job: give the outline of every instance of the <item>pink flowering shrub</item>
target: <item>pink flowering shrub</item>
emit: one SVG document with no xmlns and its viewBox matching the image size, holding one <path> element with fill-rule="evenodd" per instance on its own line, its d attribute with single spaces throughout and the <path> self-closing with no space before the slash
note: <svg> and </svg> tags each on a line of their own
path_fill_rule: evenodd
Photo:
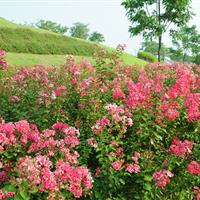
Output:
<svg viewBox="0 0 200 200">
<path fill-rule="evenodd" d="M 113 54 L 101 49 L 94 54 L 95 61 L 92 65 L 86 58 L 77 63 L 72 56 L 66 56 L 66 63 L 59 67 L 51 66 L 37 66 L 30 68 L 20 68 L 13 75 L 0 79 L 0 145 L 0 173 L 1 195 L 25 196 L 25 199 L 72 199 L 76 198 L 89 199 L 172 199 L 193 199 L 198 196 L 197 189 L 200 184 L 199 170 L 200 166 L 200 139 L 199 135 L 200 129 L 200 66 L 177 63 L 169 64 L 152 63 L 141 69 L 135 66 L 124 66 L 120 59 L 124 45 L 120 45 Z"/>
<path fill-rule="evenodd" d="M 6 56 L 6 52 L 0 49 L 0 69 L 6 69 L 8 66 L 7 61 L 5 57 Z"/>
<path fill-rule="evenodd" d="M 1 168 L 0 182 L 1 180 L 1 186 L 4 186 L 0 193 L 1 200 L 13 195 L 17 198 L 23 197 L 23 199 L 34 198 L 34 196 L 37 191 L 43 196 L 47 196 L 48 199 L 57 199 L 55 198 L 63 199 L 67 194 L 67 197 L 73 196 L 79 198 L 89 191 L 92 187 L 92 177 L 87 167 L 80 165 L 78 159 L 79 155 L 75 148 L 79 143 L 78 137 L 80 133 L 78 130 L 63 123 L 55 123 L 50 129 L 49 128 L 40 133 L 35 124 L 29 124 L 27 121 L 23 120 L 15 123 L 0 123 L 0 130 Z M 6 187 L 8 191 L 4 191 L 5 185 L 10 187 Z M 21 192 L 22 189 L 23 195 Z"/>
</svg>

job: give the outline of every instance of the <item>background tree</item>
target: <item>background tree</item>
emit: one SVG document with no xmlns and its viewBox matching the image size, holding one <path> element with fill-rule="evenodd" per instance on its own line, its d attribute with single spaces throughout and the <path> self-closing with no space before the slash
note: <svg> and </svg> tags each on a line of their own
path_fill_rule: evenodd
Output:
<svg viewBox="0 0 200 200">
<path fill-rule="evenodd" d="M 47 30 L 57 33 L 62 34 L 66 33 L 68 31 L 68 27 L 64 26 L 61 25 L 55 22 L 54 22 L 47 20 L 48 21 L 44 20 L 39 20 L 35 25 L 36 27 Z"/>
<path fill-rule="evenodd" d="M 160 61 L 161 50 L 162 44 L 162 37 L 163 33 L 167 31 L 168 27 L 173 24 L 179 27 L 185 24 L 188 22 L 192 14 L 190 10 L 190 6 L 191 0 L 124 0 L 122 4 L 125 8 L 127 12 L 127 16 L 131 23 L 129 30 L 132 36 L 137 35 L 142 33 L 145 38 L 158 38 L 158 61 Z"/>
<path fill-rule="evenodd" d="M 78 23 L 74 23 L 74 25 L 70 28 L 70 32 L 71 36 L 83 39 L 87 39 L 89 35 L 89 29 L 87 24 L 84 24 L 80 22 L 76 22 Z"/>
<path fill-rule="evenodd" d="M 194 25 L 190 27 L 186 26 L 181 27 L 179 30 L 174 32 L 172 42 L 175 47 L 175 50 L 181 51 L 182 53 L 182 61 L 184 62 L 189 60 L 187 59 L 189 56 L 196 57 L 198 53 L 199 55 L 200 49 L 200 35 L 197 30 L 195 25 Z"/>
<path fill-rule="evenodd" d="M 90 34 L 92 35 L 89 36 L 89 40 L 92 41 L 99 43 L 104 42 L 105 42 L 105 40 L 104 36 L 100 33 L 96 31 Z"/>
<path fill-rule="evenodd" d="M 149 40 L 147 39 L 143 42 L 142 43 L 141 51 L 142 50 L 146 52 L 148 52 L 154 55 L 155 56 L 159 55 L 158 54 L 158 48 L 159 44 L 155 41 Z M 165 56 L 169 55 L 168 54 L 168 47 L 167 49 L 163 43 L 162 42 L 162 47 L 160 53 L 161 55 L 161 59 L 164 60 Z"/>
<path fill-rule="evenodd" d="M 200 51 L 198 54 L 193 57 L 192 61 L 196 64 L 200 66 Z"/>
<path fill-rule="evenodd" d="M 181 49 L 174 49 L 173 47 L 169 47 L 171 48 L 168 48 L 168 52 L 170 59 L 174 61 L 178 61 L 181 62 L 182 61 L 183 53 Z"/>
</svg>

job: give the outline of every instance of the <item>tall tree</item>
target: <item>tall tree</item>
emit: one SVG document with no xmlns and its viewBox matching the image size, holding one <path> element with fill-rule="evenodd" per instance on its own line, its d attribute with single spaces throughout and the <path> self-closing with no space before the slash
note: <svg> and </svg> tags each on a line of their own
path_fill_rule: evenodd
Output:
<svg viewBox="0 0 200 200">
<path fill-rule="evenodd" d="M 89 35 L 89 29 L 87 24 L 82 24 L 84 23 L 76 22 L 78 23 L 74 23 L 74 25 L 70 28 L 70 32 L 71 36 L 83 39 L 87 39 Z"/>
<path fill-rule="evenodd" d="M 155 41 L 150 40 L 146 39 L 143 43 L 142 41 L 142 45 L 141 50 L 151 53 L 156 56 L 157 56 L 158 50 L 158 48 L 159 44 Z M 161 58 L 163 61 L 168 52 L 168 50 L 162 42 L 162 47 L 160 52 L 161 56 Z"/>
<path fill-rule="evenodd" d="M 176 47 L 176 51 L 177 49 L 181 51 L 182 51 L 182 60 L 183 62 L 187 61 L 186 59 L 189 55 L 195 57 L 198 53 L 199 55 L 200 49 L 200 35 L 197 30 L 195 25 L 194 25 L 190 27 L 186 26 L 182 26 L 179 30 L 174 32 L 173 34 L 172 41 L 173 45 Z"/>
<path fill-rule="evenodd" d="M 89 36 L 89 40 L 92 41 L 99 43 L 104 42 L 105 42 L 105 40 L 104 36 L 100 33 L 96 31 L 90 34 L 92 35 Z"/>
<path fill-rule="evenodd" d="M 38 21 L 35 25 L 36 27 L 47 30 L 57 33 L 62 34 L 66 33 L 68 29 L 68 27 L 64 26 L 61 25 L 55 22 L 54 22 L 47 20 L 48 21 L 44 20 L 42 20 L 42 19 Z"/>
<path fill-rule="evenodd" d="M 124 0 L 122 4 L 125 8 L 127 12 L 127 16 L 131 23 L 129 30 L 132 36 L 137 35 L 142 33 L 145 38 L 158 38 L 158 61 L 160 61 L 161 56 L 162 40 L 162 36 L 164 32 L 166 32 L 170 25 L 173 24 L 179 27 L 187 23 L 193 14 L 190 10 L 190 6 L 191 0 Z"/>
</svg>

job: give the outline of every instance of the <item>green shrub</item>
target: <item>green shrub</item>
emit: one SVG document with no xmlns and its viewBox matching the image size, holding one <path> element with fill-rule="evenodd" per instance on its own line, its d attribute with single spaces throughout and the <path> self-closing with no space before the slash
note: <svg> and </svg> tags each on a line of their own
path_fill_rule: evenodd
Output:
<svg viewBox="0 0 200 200">
<path fill-rule="evenodd" d="M 156 62 L 157 60 L 156 56 L 155 56 L 152 54 L 148 52 L 143 51 L 139 51 L 138 54 L 138 58 L 142 59 L 149 62 Z"/>
</svg>

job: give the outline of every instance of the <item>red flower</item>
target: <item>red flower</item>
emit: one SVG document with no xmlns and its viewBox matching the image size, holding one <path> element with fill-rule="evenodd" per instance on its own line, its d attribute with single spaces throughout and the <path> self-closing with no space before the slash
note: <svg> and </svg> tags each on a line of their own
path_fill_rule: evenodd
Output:
<svg viewBox="0 0 200 200">
<path fill-rule="evenodd" d="M 170 182 L 170 178 L 174 176 L 174 175 L 171 171 L 167 170 L 162 171 L 161 169 L 160 171 L 158 171 L 154 172 L 153 177 L 153 178 L 156 182 L 156 186 L 163 188 L 165 188 L 168 183 Z"/>
<path fill-rule="evenodd" d="M 193 161 L 188 165 L 187 169 L 190 174 L 192 174 L 199 175 L 200 173 L 200 164 L 198 162 L 194 161 Z"/>
<path fill-rule="evenodd" d="M 191 153 L 191 151 L 193 147 L 194 142 L 188 141 L 189 140 L 184 140 L 183 142 L 178 139 L 179 138 L 174 138 L 172 142 L 172 144 L 169 148 L 169 152 L 178 156 L 184 156 L 188 153 Z"/>
</svg>

